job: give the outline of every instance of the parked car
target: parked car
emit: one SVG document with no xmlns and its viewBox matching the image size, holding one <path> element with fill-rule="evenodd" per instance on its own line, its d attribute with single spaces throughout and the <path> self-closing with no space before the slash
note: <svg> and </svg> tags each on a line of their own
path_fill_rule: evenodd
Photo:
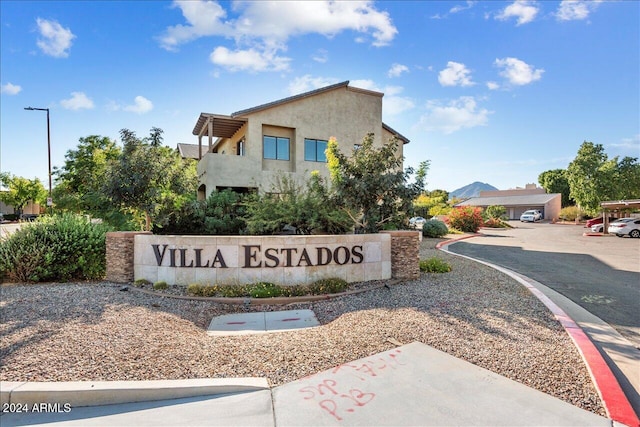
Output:
<svg viewBox="0 0 640 427">
<path fill-rule="evenodd" d="M 598 222 L 591 226 L 591 231 L 593 231 L 595 233 L 602 233 L 604 230 L 604 225 L 602 222 Z M 616 221 L 621 221 L 617 218 L 611 218 L 610 222 L 609 220 L 609 225 L 613 224 Z"/>
<path fill-rule="evenodd" d="M 419 216 L 417 217 L 413 217 L 409 219 L 409 223 L 411 227 L 416 228 L 421 228 L 427 220 L 424 218 Z"/>
<path fill-rule="evenodd" d="M 585 227 L 587 228 L 591 228 L 596 225 L 601 224 L 603 224 L 603 217 L 596 217 L 598 218 L 593 218 L 586 221 Z M 611 217 L 609 219 L 609 223 L 611 223 L 617 220 L 619 218 Z M 602 231 L 602 228 L 598 231 Z"/>
<path fill-rule="evenodd" d="M 540 220 L 542 220 L 542 213 L 538 210 L 526 210 L 520 217 L 520 221 L 523 222 L 534 222 Z"/>
<path fill-rule="evenodd" d="M 621 237 L 628 235 L 635 238 L 640 238 L 640 219 L 636 218 L 624 218 L 611 223 L 607 230 L 611 234 L 615 234 L 616 236 Z"/>
</svg>

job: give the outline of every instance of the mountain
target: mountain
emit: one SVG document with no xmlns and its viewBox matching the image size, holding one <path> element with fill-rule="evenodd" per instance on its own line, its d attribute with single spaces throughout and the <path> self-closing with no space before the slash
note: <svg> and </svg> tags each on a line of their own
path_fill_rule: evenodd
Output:
<svg viewBox="0 0 640 427">
<path fill-rule="evenodd" d="M 449 193 L 449 197 L 452 198 L 466 199 L 479 196 L 480 191 L 494 191 L 499 189 L 489 184 L 476 181 L 472 183 L 455 190 Z"/>
</svg>

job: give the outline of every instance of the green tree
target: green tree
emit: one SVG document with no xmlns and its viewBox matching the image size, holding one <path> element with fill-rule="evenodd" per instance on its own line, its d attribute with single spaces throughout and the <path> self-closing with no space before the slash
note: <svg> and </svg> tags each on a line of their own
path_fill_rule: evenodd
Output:
<svg viewBox="0 0 640 427">
<path fill-rule="evenodd" d="M 0 173 L 0 183 L 9 190 L 7 191 L 0 191 L 0 200 L 6 204 L 13 206 L 16 213 L 21 216 L 24 206 L 31 201 L 43 205 L 46 201 L 48 193 L 39 179 L 35 178 L 30 180 L 22 177 L 12 175 L 8 173 Z"/>
<path fill-rule="evenodd" d="M 447 191 L 438 189 L 431 191 L 426 191 L 420 194 L 413 202 L 414 211 L 418 214 L 423 216 L 434 215 L 431 211 L 439 211 L 447 208 L 448 204 L 449 193 Z"/>
<path fill-rule="evenodd" d="M 290 226 L 295 228 L 297 234 L 310 234 L 314 232 L 321 232 L 331 234 L 340 234 L 346 232 L 352 223 L 345 214 L 334 202 L 323 180 L 317 172 L 313 172 L 304 186 L 285 176 L 279 176 L 272 185 L 270 192 L 262 195 L 252 195 L 245 202 L 247 209 L 246 215 L 247 231 L 251 234 L 257 234 L 261 235 L 281 233 L 285 226 Z"/>
<path fill-rule="evenodd" d="M 556 169 L 543 172 L 538 176 L 538 181 L 541 187 L 545 189 L 547 193 L 559 193 L 562 195 L 561 202 L 562 207 L 570 206 L 575 204 L 575 202 L 571 197 L 569 183 L 567 177 L 567 170 L 563 169 Z"/>
<path fill-rule="evenodd" d="M 363 140 L 361 145 L 348 157 L 339 151 L 335 138 L 330 139 L 326 152 L 334 195 L 339 204 L 350 217 L 357 231 L 370 232 L 378 232 L 386 223 L 401 227 L 412 208 L 412 202 L 424 189 L 426 173 L 429 165 L 428 161 L 422 162 L 416 174 L 416 180 L 409 184 L 409 179 L 414 172 L 413 168 L 402 169 L 403 158 L 397 155 L 398 142 L 395 138 L 378 148 L 374 147 L 373 134 L 368 134 Z"/>
<path fill-rule="evenodd" d="M 183 204 L 195 199 L 197 184 L 196 162 L 183 160 L 176 151 L 162 145 L 162 129 L 152 128 L 149 137 L 142 139 L 137 138 L 134 132 L 124 128 L 120 133 L 123 144 L 123 148 L 119 157 L 106 174 L 104 192 L 114 203 L 122 209 L 144 217 L 144 230 L 150 230 L 156 221 L 160 224 L 175 210 L 180 208 Z"/>
<path fill-rule="evenodd" d="M 591 215 L 597 215 L 600 210 L 600 202 L 608 200 L 615 200 L 640 197 L 640 166 L 637 162 L 637 158 L 626 157 L 619 161 L 617 156 L 609 160 L 602 145 L 584 141 L 579 150 L 576 157 L 569 165 L 567 169 L 567 178 L 570 188 L 570 195 L 582 210 Z"/>
<path fill-rule="evenodd" d="M 114 141 L 106 137 L 92 135 L 78 139 L 79 143 L 76 149 L 67 151 L 65 158 L 65 165 L 61 168 L 55 168 L 53 173 L 56 177 L 56 186 L 54 192 L 54 198 L 57 208 L 73 212 L 90 214 L 92 216 L 105 219 L 113 216 L 116 210 L 102 188 L 108 171 L 111 166 L 118 158 L 121 151 Z"/>
</svg>

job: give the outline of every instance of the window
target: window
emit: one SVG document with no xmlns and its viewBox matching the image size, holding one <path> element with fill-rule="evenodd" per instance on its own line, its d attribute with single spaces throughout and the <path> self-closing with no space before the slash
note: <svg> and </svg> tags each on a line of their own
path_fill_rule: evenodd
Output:
<svg viewBox="0 0 640 427">
<path fill-rule="evenodd" d="M 325 162 L 327 161 L 325 151 L 327 148 L 327 140 L 305 139 L 305 161 Z"/>
<path fill-rule="evenodd" d="M 244 156 L 245 154 L 245 139 L 243 138 L 237 142 L 236 149 L 236 155 L 240 156 Z"/>
<path fill-rule="evenodd" d="M 263 138 L 263 157 L 266 159 L 285 160 L 289 161 L 289 138 L 268 136 L 264 135 Z"/>
</svg>

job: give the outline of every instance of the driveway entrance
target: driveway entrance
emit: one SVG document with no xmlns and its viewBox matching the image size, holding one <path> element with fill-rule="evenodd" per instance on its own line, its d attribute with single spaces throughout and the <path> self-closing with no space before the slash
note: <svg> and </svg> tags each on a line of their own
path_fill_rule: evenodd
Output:
<svg viewBox="0 0 640 427">
<path fill-rule="evenodd" d="M 587 229 L 580 226 L 543 223 L 527 224 L 512 221 L 513 229 L 482 229 L 483 236 L 465 240 L 449 246 L 449 251 L 480 259 L 514 270 L 548 286 L 608 323 L 635 346 L 640 349 L 640 239 L 620 238 L 613 236 L 582 236 Z"/>
</svg>

